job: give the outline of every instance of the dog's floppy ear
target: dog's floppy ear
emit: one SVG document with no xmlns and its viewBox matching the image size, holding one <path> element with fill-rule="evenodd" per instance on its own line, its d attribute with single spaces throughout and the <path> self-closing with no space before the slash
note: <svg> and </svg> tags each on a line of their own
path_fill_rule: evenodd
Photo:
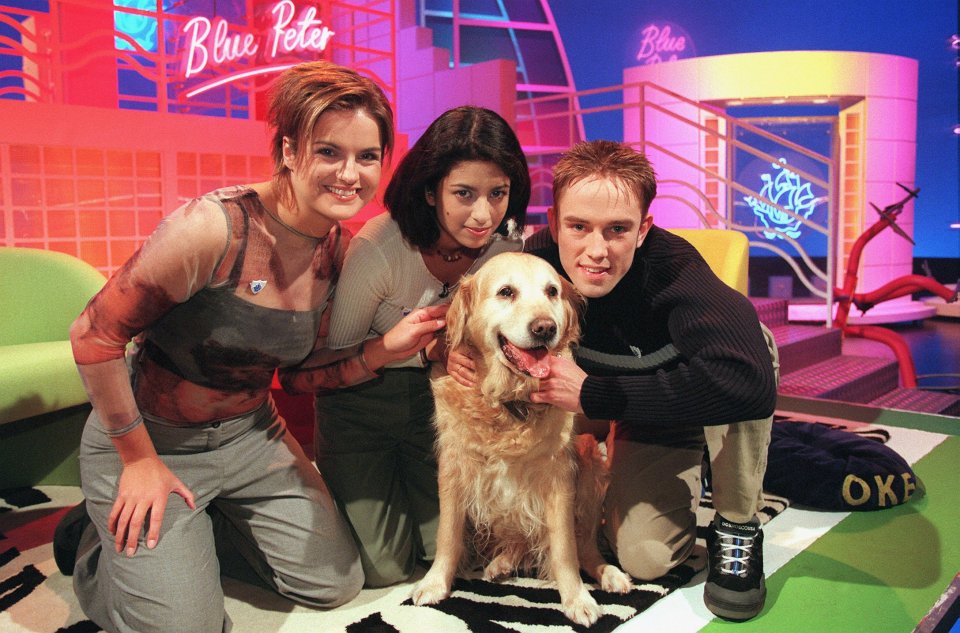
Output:
<svg viewBox="0 0 960 633">
<path fill-rule="evenodd" d="M 586 300 L 571 282 L 561 277 L 561 296 L 563 303 L 566 318 L 569 325 L 567 332 L 567 340 L 562 342 L 564 347 L 578 342 L 580 337 L 580 328 L 581 318 L 586 307 Z"/>
<path fill-rule="evenodd" d="M 451 305 L 446 314 L 446 341 L 448 350 L 456 350 L 464 345 L 467 334 L 466 329 L 467 319 L 474 292 L 471 275 L 463 277 L 454 294 Z"/>
</svg>

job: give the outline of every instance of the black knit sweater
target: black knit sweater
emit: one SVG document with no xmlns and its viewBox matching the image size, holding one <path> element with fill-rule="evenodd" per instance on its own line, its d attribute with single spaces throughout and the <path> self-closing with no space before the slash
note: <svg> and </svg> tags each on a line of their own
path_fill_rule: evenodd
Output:
<svg viewBox="0 0 960 633">
<path fill-rule="evenodd" d="M 693 246 L 663 229 L 653 225 L 636 255 L 631 269 L 608 296 L 589 300 L 584 317 L 582 347 L 609 354 L 646 357 L 672 344 L 675 349 L 663 362 L 648 369 L 606 371 L 590 367 L 580 395 L 582 409 L 589 418 L 619 420 L 618 436 L 646 439 L 671 435 L 670 430 L 760 419 L 772 415 L 776 400 L 776 382 L 770 355 L 752 302 L 719 280 Z M 564 276 L 557 247 L 546 228 L 529 238 L 524 249 L 549 261 Z"/>
</svg>

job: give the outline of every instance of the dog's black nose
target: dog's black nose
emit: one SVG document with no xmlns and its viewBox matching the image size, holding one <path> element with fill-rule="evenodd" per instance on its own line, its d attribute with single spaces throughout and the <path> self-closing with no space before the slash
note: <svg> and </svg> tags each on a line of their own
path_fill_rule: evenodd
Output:
<svg viewBox="0 0 960 633">
<path fill-rule="evenodd" d="M 552 319 L 544 318 L 539 318 L 532 321 L 530 328 L 531 334 L 537 339 L 546 341 L 552 338 L 556 333 L 557 329 L 557 325 Z"/>
</svg>

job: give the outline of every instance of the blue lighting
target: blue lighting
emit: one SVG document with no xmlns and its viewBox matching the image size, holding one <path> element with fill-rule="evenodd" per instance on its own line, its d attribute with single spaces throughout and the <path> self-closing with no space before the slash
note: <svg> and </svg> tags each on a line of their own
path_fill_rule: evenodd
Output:
<svg viewBox="0 0 960 633">
<path fill-rule="evenodd" d="M 140 47 L 149 52 L 155 52 L 158 46 L 157 41 L 157 19 L 153 17 L 122 11 L 114 11 L 115 30 L 128 36 L 135 40 Z M 114 0 L 114 6 L 136 9 L 152 12 L 157 10 L 157 0 Z M 115 45 L 118 50 L 136 50 L 130 43 L 119 37 L 115 37 Z"/>
</svg>

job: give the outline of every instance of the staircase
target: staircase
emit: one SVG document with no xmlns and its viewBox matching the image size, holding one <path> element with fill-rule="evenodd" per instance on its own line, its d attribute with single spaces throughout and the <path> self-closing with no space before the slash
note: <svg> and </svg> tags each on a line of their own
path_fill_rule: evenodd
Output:
<svg viewBox="0 0 960 633">
<path fill-rule="evenodd" d="M 800 325 L 787 323 L 788 301 L 780 299 L 751 298 L 761 320 L 772 332 L 779 349 L 781 368 L 780 394 L 789 396 L 863 404 L 874 407 L 960 417 L 960 396 L 934 391 L 899 387 L 899 372 L 896 360 L 869 356 L 844 355 L 842 351 L 842 333 L 837 329 L 828 329 L 820 325 Z"/>
</svg>

